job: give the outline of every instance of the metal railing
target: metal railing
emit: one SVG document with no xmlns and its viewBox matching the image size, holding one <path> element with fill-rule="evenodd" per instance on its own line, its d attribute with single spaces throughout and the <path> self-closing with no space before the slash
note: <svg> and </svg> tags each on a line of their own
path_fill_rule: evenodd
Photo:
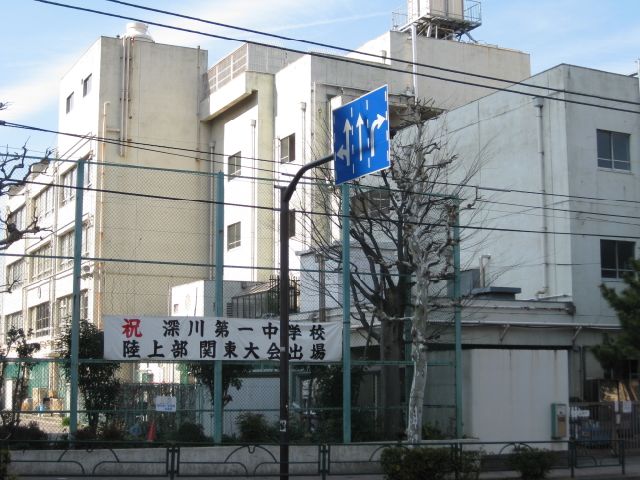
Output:
<svg viewBox="0 0 640 480">
<path fill-rule="evenodd" d="M 127 441 L 117 442 L 81 441 L 71 444 L 67 441 L 32 441 L 4 440 L 0 457 L 0 471 L 24 477 L 57 477 L 61 475 L 69 477 L 166 477 L 170 479 L 185 477 L 265 478 L 279 476 L 278 444 L 225 444 L 215 446 L 209 443 L 155 443 Z M 449 449 L 453 458 L 464 452 L 478 452 L 477 473 L 513 471 L 508 458 L 515 449 L 545 449 L 552 458 L 552 469 L 565 471 L 572 479 L 578 469 L 597 468 L 600 475 L 626 474 L 625 440 L 616 441 L 616 454 L 599 455 L 597 446 L 572 441 L 522 442 L 481 442 L 464 440 L 424 441 L 422 447 Z M 335 476 L 347 475 L 371 478 L 382 474 L 380 459 L 385 448 L 406 446 L 406 444 L 382 443 L 325 444 L 291 445 L 290 474 L 295 477 L 318 476 L 324 479 Z"/>
</svg>

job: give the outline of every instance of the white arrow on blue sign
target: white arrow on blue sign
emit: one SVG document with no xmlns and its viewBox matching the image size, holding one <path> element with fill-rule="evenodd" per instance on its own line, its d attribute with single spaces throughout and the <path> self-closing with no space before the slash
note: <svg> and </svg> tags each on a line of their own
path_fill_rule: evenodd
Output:
<svg viewBox="0 0 640 480">
<path fill-rule="evenodd" d="M 338 108 L 333 111 L 333 137 L 335 164 L 336 184 L 340 184 L 371 173 L 390 167 L 389 138 L 388 86 L 383 86 L 357 99 Z"/>
</svg>

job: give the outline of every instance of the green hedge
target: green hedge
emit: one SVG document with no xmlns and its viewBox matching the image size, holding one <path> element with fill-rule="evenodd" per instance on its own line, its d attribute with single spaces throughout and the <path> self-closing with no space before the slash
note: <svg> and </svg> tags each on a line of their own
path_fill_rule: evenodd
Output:
<svg viewBox="0 0 640 480">
<path fill-rule="evenodd" d="M 459 480 L 473 480 L 478 478 L 480 470 L 480 462 L 481 452 L 475 451 L 462 451 L 451 448 L 405 447 L 389 447 L 382 452 L 381 459 L 381 466 L 387 480 L 442 480 L 455 477 L 456 473 Z"/>
</svg>

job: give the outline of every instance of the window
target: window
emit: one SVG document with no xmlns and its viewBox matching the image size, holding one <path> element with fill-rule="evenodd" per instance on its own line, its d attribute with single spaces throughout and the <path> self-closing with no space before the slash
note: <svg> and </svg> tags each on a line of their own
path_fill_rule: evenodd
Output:
<svg viewBox="0 0 640 480">
<path fill-rule="evenodd" d="M 22 230 L 26 227 L 25 220 L 24 207 L 21 207 L 10 213 L 7 219 L 7 224 L 11 223 L 15 224 L 15 225 L 18 230 Z"/>
<path fill-rule="evenodd" d="M 295 161 L 295 134 L 292 134 L 280 140 L 280 159 L 281 163 L 286 163 Z"/>
<path fill-rule="evenodd" d="M 52 253 L 51 245 L 50 243 L 32 252 L 31 263 L 31 280 L 37 280 L 51 273 L 52 263 L 51 255 Z"/>
<path fill-rule="evenodd" d="M 21 284 L 24 279 L 24 260 L 21 259 L 7 266 L 6 271 L 6 285 L 9 287 L 13 285 Z"/>
<path fill-rule="evenodd" d="M 76 173 L 76 169 L 72 168 L 61 175 L 60 183 L 61 183 L 63 187 L 61 190 L 61 204 L 64 205 L 72 201 L 75 197 Z"/>
<path fill-rule="evenodd" d="M 73 311 L 73 295 L 69 295 L 58 299 L 56 312 L 58 325 L 68 325 L 71 323 Z M 88 320 L 88 292 L 84 290 L 80 292 L 80 320 Z"/>
<path fill-rule="evenodd" d="M 29 314 L 30 322 L 36 337 L 41 336 L 49 335 L 51 330 L 50 304 L 46 302 L 30 309 Z"/>
<path fill-rule="evenodd" d="M 66 112 L 67 114 L 70 113 L 73 108 L 74 95 L 73 91 L 66 99 Z"/>
<path fill-rule="evenodd" d="M 597 145 L 598 167 L 626 170 L 630 170 L 630 135 L 623 133 L 613 132 L 602 130 L 597 130 Z"/>
<path fill-rule="evenodd" d="M 241 152 L 240 152 L 228 157 L 228 168 L 227 172 L 229 180 L 230 180 L 240 175 L 241 171 Z"/>
<path fill-rule="evenodd" d="M 9 330 L 13 327 L 17 329 L 24 329 L 24 324 L 23 315 L 22 311 L 21 311 L 5 315 L 5 334 L 9 332 Z"/>
<path fill-rule="evenodd" d="M 89 92 L 90 94 L 91 88 L 92 78 L 92 74 L 90 74 L 82 81 L 83 97 L 86 97 Z"/>
<path fill-rule="evenodd" d="M 50 215 L 53 211 L 53 191 L 51 187 L 46 187 L 38 196 L 33 199 L 33 217 L 35 218 L 42 219 Z"/>
<path fill-rule="evenodd" d="M 358 194 L 351 198 L 351 216 L 354 218 L 383 218 L 388 216 L 391 210 L 391 198 L 390 191 L 386 189 L 374 189 Z"/>
<path fill-rule="evenodd" d="M 601 262 L 601 274 L 602 278 L 621 278 L 625 273 L 633 271 L 629 261 L 635 257 L 635 242 L 628 241 L 606 240 L 600 240 Z"/>
<path fill-rule="evenodd" d="M 66 257 L 60 259 L 60 268 L 66 268 L 72 265 L 74 254 L 74 242 L 75 230 L 70 231 L 66 232 L 59 237 L 58 244 L 58 253 L 60 257 Z M 81 251 L 81 255 L 86 256 L 87 254 L 87 239 L 89 231 L 88 225 L 83 225 Z"/>
<path fill-rule="evenodd" d="M 233 224 L 228 225 L 227 230 L 227 251 L 237 247 L 241 246 L 241 224 L 242 223 L 238 222 Z"/>
</svg>

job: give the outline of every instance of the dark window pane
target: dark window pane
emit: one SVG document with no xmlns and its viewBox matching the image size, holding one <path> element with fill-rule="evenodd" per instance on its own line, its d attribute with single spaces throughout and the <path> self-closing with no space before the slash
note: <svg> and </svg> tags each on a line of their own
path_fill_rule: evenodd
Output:
<svg viewBox="0 0 640 480">
<path fill-rule="evenodd" d="M 598 158 L 611 159 L 611 144 L 610 139 L 611 137 L 610 132 L 599 130 L 597 132 L 597 152 Z"/>
<path fill-rule="evenodd" d="M 613 164 L 612 160 L 608 159 L 606 159 L 598 158 L 598 166 L 604 168 L 613 168 Z"/>
<path fill-rule="evenodd" d="M 609 240 L 600 240 L 601 258 L 601 263 L 602 269 L 611 269 L 615 271 L 616 267 L 616 256 L 615 241 Z"/>
<path fill-rule="evenodd" d="M 613 148 L 613 156 L 615 160 L 619 160 L 623 161 L 628 162 L 630 157 L 629 154 L 629 135 L 620 133 L 612 133 L 611 136 Z"/>
<path fill-rule="evenodd" d="M 620 241 L 622 242 L 617 242 L 618 246 L 617 250 L 618 264 L 618 270 L 631 270 L 631 266 L 630 261 L 634 256 L 634 242 L 628 242 Z"/>
</svg>

